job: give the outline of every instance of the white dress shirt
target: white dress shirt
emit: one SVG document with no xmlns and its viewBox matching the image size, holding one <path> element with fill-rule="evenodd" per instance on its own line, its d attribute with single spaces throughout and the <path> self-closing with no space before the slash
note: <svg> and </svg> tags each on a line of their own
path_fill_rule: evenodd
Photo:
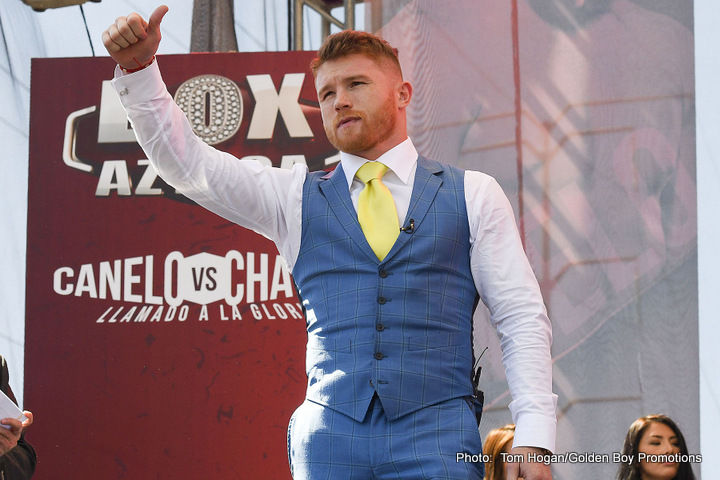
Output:
<svg viewBox="0 0 720 480">
<path fill-rule="evenodd" d="M 264 166 L 255 161 L 239 161 L 236 157 L 210 147 L 195 136 L 185 116 L 165 89 L 156 60 L 150 67 L 126 76 L 117 68 L 113 82 L 141 145 L 160 176 L 177 190 L 206 208 L 231 221 L 262 234 L 273 241 L 292 272 L 299 252 L 302 228 L 302 191 L 308 168 L 298 163 L 288 170 Z M 467 171 L 465 175 L 465 195 L 470 228 L 471 270 L 477 290 L 491 314 L 491 322 L 499 334 L 508 385 L 513 399 L 509 407 L 516 427 L 514 445 L 546 448 L 552 451 L 555 447 L 556 419 L 555 412 L 557 397 L 552 392 L 550 347 L 552 339 L 551 328 L 537 282 L 523 249 L 510 203 L 495 180 L 484 173 Z M 405 222 L 413 187 L 418 155 L 409 138 L 377 159 L 390 168 L 382 180 L 394 196 L 401 227 Z M 356 170 L 368 160 L 341 152 L 341 160 L 352 200 L 356 210 L 359 193 L 365 185 L 354 177 Z"/>
</svg>

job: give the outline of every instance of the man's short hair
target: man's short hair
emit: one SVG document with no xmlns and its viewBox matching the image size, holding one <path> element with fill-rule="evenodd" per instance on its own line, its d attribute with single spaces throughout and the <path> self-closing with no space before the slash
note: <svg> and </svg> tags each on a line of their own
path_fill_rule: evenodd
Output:
<svg viewBox="0 0 720 480">
<path fill-rule="evenodd" d="M 309 63 L 313 74 L 316 78 L 318 70 L 325 62 L 354 54 L 362 54 L 367 56 L 379 63 L 384 61 L 388 61 L 397 68 L 398 72 L 402 79 L 402 70 L 398 59 L 397 52 L 387 41 L 377 36 L 367 32 L 350 30 L 344 30 L 327 37 L 318 51 L 317 56 Z"/>
</svg>

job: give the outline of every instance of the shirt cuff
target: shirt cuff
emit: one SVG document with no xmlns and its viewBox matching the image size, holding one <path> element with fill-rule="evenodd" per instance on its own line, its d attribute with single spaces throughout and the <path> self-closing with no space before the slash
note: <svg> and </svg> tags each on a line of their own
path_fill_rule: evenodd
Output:
<svg viewBox="0 0 720 480">
<path fill-rule="evenodd" d="M 128 107 L 136 104 L 145 103 L 162 96 L 166 94 L 166 88 L 159 70 L 157 58 L 151 65 L 139 71 L 129 74 L 122 71 L 120 67 L 116 66 L 114 73 L 114 78 L 110 84 L 115 88 L 124 107 Z"/>
<path fill-rule="evenodd" d="M 516 426 L 513 443 L 513 447 L 534 447 L 546 449 L 554 453 L 555 447 L 557 423 L 555 418 L 550 418 L 544 415 L 532 414 L 526 414 L 521 416 L 516 423 Z"/>
</svg>

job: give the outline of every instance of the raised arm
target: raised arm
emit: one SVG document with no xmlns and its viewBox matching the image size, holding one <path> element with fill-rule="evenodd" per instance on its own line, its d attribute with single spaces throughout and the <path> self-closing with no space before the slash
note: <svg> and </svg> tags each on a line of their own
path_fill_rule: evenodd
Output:
<svg viewBox="0 0 720 480">
<path fill-rule="evenodd" d="M 194 132 L 185 114 L 174 101 L 162 79 L 157 61 L 152 62 L 160 41 L 160 22 L 169 9 L 163 5 L 154 11 L 147 22 L 139 15 L 135 13 L 117 19 L 103 34 L 103 41 L 109 53 L 119 66 L 111 83 L 115 89 L 131 123 L 137 139 L 158 175 L 177 191 L 209 210 L 239 225 L 253 230 L 273 240 L 290 267 L 297 255 L 299 241 L 302 186 L 307 170 L 306 166 L 298 164 L 290 170 L 267 167 L 256 161 L 239 159 L 229 153 L 218 150 L 202 141 Z"/>
</svg>

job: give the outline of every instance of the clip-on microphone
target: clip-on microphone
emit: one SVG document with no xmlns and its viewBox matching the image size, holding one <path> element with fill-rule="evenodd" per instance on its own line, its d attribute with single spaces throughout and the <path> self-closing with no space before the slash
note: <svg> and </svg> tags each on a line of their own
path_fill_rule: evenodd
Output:
<svg viewBox="0 0 720 480">
<path fill-rule="evenodd" d="M 408 233 L 412 233 L 414 230 L 414 219 L 411 218 L 409 222 L 410 222 L 409 226 L 400 227 L 400 231 L 403 232 Z"/>
</svg>

